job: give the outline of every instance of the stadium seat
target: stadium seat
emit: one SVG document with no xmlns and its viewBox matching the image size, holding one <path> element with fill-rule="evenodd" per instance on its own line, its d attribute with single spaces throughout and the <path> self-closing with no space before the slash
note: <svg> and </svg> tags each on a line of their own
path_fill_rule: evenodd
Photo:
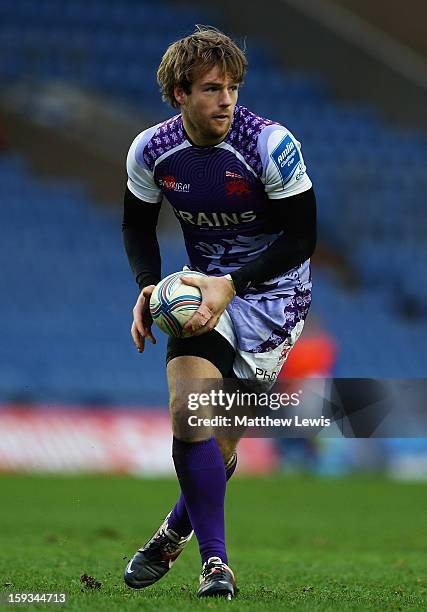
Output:
<svg viewBox="0 0 427 612">
<path fill-rule="evenodd" d="M 344 253 L 362 285 L 357 292 L 347 293 L 324 275 L 315 278 L 314 306 L 342 347 L 336 373 L 343 376 L 366 375 L 425 375 L 425 357 L 427 302 L 425 242 L 427 223 L 422 198 L 426 185 L 427 142 L 420 134 L 386 125 L 371 109 L 335 101 L 320 75 L 280 70 L 272 56 L 260 44 L 251 41 L 248 51 L 251 70 L 240 95 L 241 103 L 284 124 L 302 140 L 305 158 L 316 187 L 320 238 Z M 33 395 L 60 396 L 71 402 L 87 396 L 138 403 L 144 388 L 144 402 L 166 402 L 162 351 L 149 348 L 149 361 L 133 353 L 128 334 L 130 311 L 136 292 L 121 245 L 119 216 L 102 211 L 75 182 L 43 181 L 32 175 L 21 157 L 9 154 L 0 158 L 0 222 L 4 228 L 0 251 L 11 264 L 4 271 L 6 287 L 11 287 L 0 303 L 0 330 L 6 339 L 1 354 L 7 366 L 0 373 L 0 387 L 4 396 L 26 386 Z M 62 3 L 53 0 L 0 2 L 0 85 L 5 88 L 26 78 L 45 80 L 69 80 L 135 110 L 142 110 L 160 121 L 173 112 L 161 103 L 154 77 L 163 49 L 180 34 L 190 32 L 194 23 L 215 22 L 211 14 L 183 10 L 171 2 L 80 0 Z M 28 322 L 32 342 L 22 334 L 22 323 L 15 306 L 24 302 L 30 286 L 34 297 Z M 176 261 L 185 261 L 181 247 L 168 240 L 164 245 L 165 272 L 172 272 Z M 70 349 L 57 348 L 58 336 L 65 338 Z M 21 237 L 18 249 L 16 235 Z"/>
</svg>

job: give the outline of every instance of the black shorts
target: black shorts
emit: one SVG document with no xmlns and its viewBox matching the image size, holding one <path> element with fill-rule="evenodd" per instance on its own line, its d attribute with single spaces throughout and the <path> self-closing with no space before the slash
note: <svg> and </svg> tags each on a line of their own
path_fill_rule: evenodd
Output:
<svg viewBox="0 0 427 612">
<path fill-rule="evenodd" d="M 179 356 L 194 356 L 204 358 L 213 364 L 221 373 L 224 378 L 230 378 L 234 376 L 232 368 L 235 356 L 235 351 L 231 344 L 215 329 L 205 334 L 199 336 L 186 338 L 169 338 L 167 347 L 166 364 L 172 359 Z"/>
</svg>

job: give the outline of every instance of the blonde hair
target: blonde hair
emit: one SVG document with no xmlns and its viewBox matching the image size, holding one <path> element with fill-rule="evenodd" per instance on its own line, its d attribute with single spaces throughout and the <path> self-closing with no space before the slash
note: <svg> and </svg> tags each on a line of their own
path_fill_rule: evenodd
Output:
<svg viewBox="0 0 427 612">
<path fill-rule="evenodd" d="M 162 94 L 162 99 L 176 109 L 179 105 L 174 96 L 174 87 L 182 87 L 187 94 L 191 93 L 191 86 L 195 79 L 215 66 L 219 67 L 223 75 L 228 75 L 237 85 L 243 82 L 247 67 L 247 60 L 244 53 L 231 38 L 214 28 L 203 26 L 196 26 L 196 30 L 190 35 L 175 42 L 168 47 L 162 59 L 157 72 L 157 78 Z"/>
</svg>

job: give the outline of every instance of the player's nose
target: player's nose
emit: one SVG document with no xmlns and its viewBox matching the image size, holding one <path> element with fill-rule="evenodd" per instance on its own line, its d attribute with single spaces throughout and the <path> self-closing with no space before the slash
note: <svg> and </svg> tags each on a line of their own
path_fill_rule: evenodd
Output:
<svg viewBox="0 0 427 612">
<path fill-rule="evenodd" d="M 220 102 L 219 102 L 221 106 L 227 106 L 231 105 L 232 101 L 232 98 L 228 89 L 229 88 L 224 88 L 226 89 L 221 90 Z"/>
</svg>

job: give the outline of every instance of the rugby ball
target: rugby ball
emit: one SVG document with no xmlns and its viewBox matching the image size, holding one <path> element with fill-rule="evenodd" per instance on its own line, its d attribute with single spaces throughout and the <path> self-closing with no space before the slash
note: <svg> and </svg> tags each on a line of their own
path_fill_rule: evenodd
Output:
<svg viewBox="0 0 427 612">
<path fill-rule="evenodd" d="M 183 337 L 182 329 L 185 324 L 192 316 L 198 308 L 202 300 L 201 292 L 198 288 L 187 285 L 181 282 L 181 277 L 206 277 L 202 273 L 191 271 L 182 271 L 171 274 L 160 281 L 155 287 L 150 299 L 150 310 L 153 320 L 160 329 L 171 337 Z"/>
</svg>

